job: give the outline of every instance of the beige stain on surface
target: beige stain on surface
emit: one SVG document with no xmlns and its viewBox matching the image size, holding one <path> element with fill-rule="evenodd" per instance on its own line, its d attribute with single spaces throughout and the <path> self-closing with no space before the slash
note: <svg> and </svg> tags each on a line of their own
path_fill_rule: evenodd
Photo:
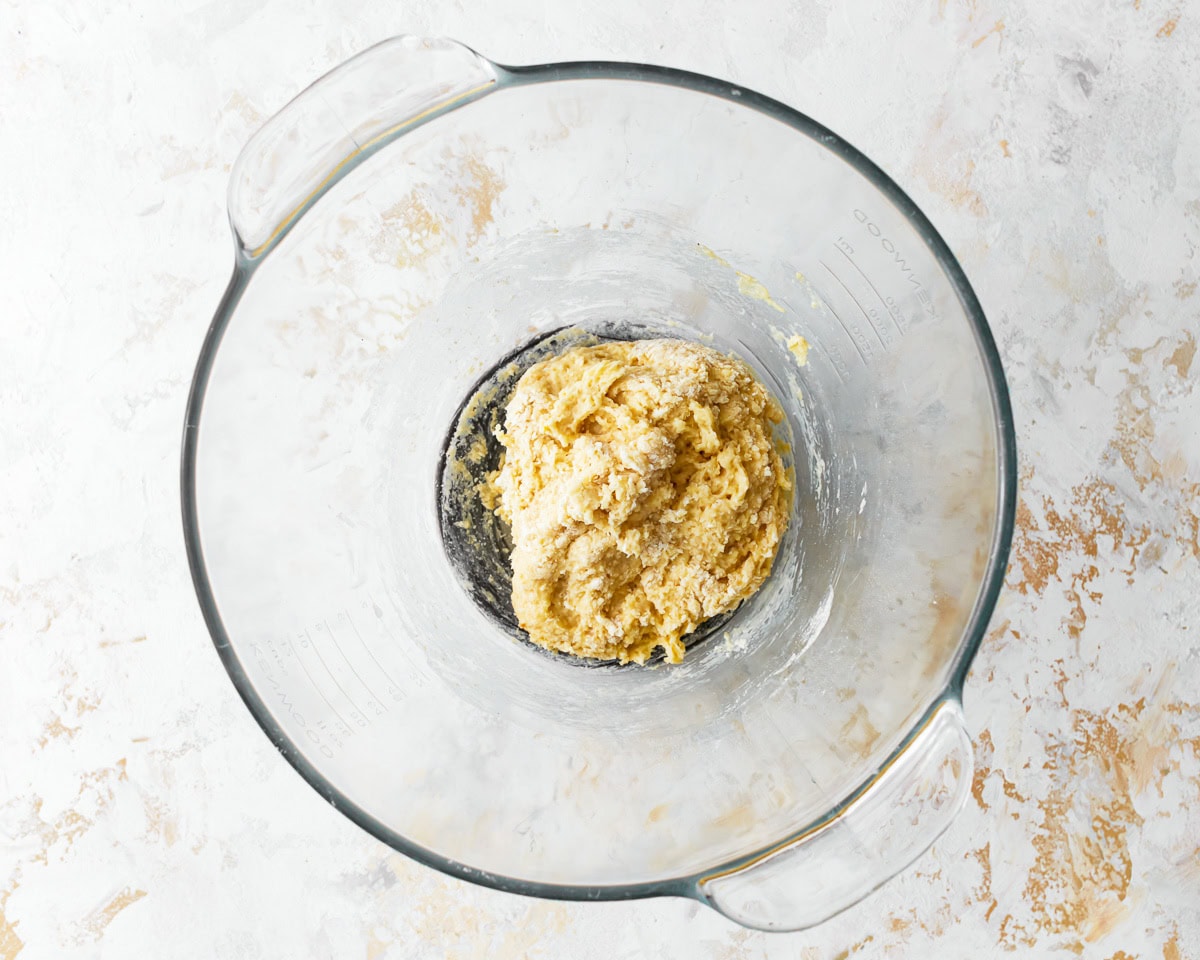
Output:
<svg viewBox="0 0 1200 960">
<path fill-rule="evenodd" d="M 874 942 L 876 936 L 872 935 L 868 935 L 835 955 L 834 960 L 848 960 L 848 958 L 861 952 L 870 944 Z"/>
<path fill-rule="evenodd" d="M 1196 339 L 1190 331 L 1185 331 L 1180 338 L 1173 340 L 1161 336 L 1148 347 L 1129 347 L 1124 350 L 1129 365 L 1124 372 L 1126 383 L 1116 396 L 1115 423 L 1108 451 L 1108 460 L 1123 463 L 1142 492 L 1155 483 L 1177 486 L 1186 471 L 1186 462 L 1179 458 L 1172 458 L 1173 451 L 1157 449 L 1157 426 L 1155 418 L 1163 387 L 1151 375 L 1155 369 L 1172 370 L 1179 381 L 1178 388 L 1186 391 L 1192 387 L 1189 378 L 1196 350 Z"/>
<path fill-rule="evenodd" d="M 160 139 L 156 155 L 159 163 L 160 175 L 164 180 L 192 173 L 218 169 L 219 163 L 213 151 L 202 151 L 193 146 L 183 145 L 174 135 Z"/>
<path fill-rule="evenodd" d="M 975 49 L 981 46 L 990 37 L 995 35 L 1001 43 L 1003 39 L 1002 35 L 1005 28 L 1005 24 L 1003 20 L 997 20 L 991 28 L 972 42 L 971 47 Z"/>
<path fill-rule="evenodd" d="M 881 737 L 881 733 L 870 720 L 866 705 L 860 703 L 838 733 L 837 741 L 839 745 L 850 750 L 854 754 L 861 758 L 868 758 Z"/>
<path fill-rule="evenodd" d="M 139 900 L 147 896 L 147 891 L 126 887 L 114 896 L 104 905 L 89 915 L 81 924 L 83 932 L 93 940 L 99 940 L 107 928 L 119 914 Z"/>
<path fill-rule="evenodd" d="M 148 833 L 160 835 L 168 847 L 174 845 L 178 837 L 178 826 L 176 821 L 162 803 L 150 798 L 145 798 L 143 801 Z"/>
<path fill-rule="evenodd" d="M 935 572 L 931 586 L 932 596 L 925 616 L 932 618 L 923 620 L 922 629 L 928 634 L 921 654 L 925 661 L 921 675 L 924 680 L 934 680 L 952 660 L 955 651 L 961 641 L 963 625 L 970 608 L 955 599 L 945 587 L 944 572 Z M 972 559 L 973 567 L 968 580 L 977 583 L 987 558 L 978 552 Z"/>
<path fill-rule="evenodd" d="M 537 955 L 540 946 L 568 929 L 571 915 L 563 905 L 547 901 L 532 901 L 522 914 L 498 930 L 493 913 L 461 902 L 455 886 L 439 882 L 433 893 L 420 899 L 412 920 L 414 929 L 423 943 L 434 945 L 438 956 L 448 960 L 524 960 Z M 410 943 L 410 938 L 400 933 L 393 942 Z"/>
<path fill-rule="evenodd" d="M 987 905 L 984 917 L 985 922 L 989 920 L 999 904 L 993 893 L 992 886 L 991 846 L 989 842 L 978 848 L 968 851 L 966 858 L 977 860 L 981 869 L 981 878 L 979 886 L 973 891 L 973 896 L 977 903 Z"/>
<path fill-rule="evenodd" d="M 1117 458 L 1126 466 L 1140 489 L 1144 491 L 1151 481 L 1161 478 L 1161 464 L 1154 453 L 1153 446 L 1157 433 L 1154 417 L 1154 406 L 1149 385 L 1132 376 L 1129 383 L 1117 396 L 1117 417 L 1109 450 L 1110 457 Z M 1134 362 L 1139 364 L 1141 355 L 1136 351 L 1129 351 L 1131 358 L 1138 357 Z"/>
<path fill-rule="evenodd" d="M 392 942 L 390 939 L 381 939 L 378 935 L 377 931 L 372 931 L 368 936 L 366 947 L 366 956 L 367 960 L 377 960 L 385 954 Z"/>
<path fill-rule="evenodd" d="M 403 268 L 417 266 L 425 261 L 442 246 L 444 239 L 444 225 L 416 189 L 382 213 L 384 242 L 400 247 L 393 258 L 397 266 Z"/>
<path fill-rule="evenodd" d="M 467 235 L 467 244 L 473 244 L 482 238 L 494 220 L 495 206 L 506 185 L 499 174 L 474 154 L 461 158 L 460 182 L 453 188 L 460 204 L 470 208 L 471 225 Z"/>
<path fill-rule="evenodd" d="M 726 942 L 716 945 L 716 951 L 712 956 L 712 960 L 751 960 L 756 956 L 762 957 L 761 951 L 755 950 L 755 945 L 752 941 L 753 935 L 750 930 L 736 930 L 731 934 Z"/>
<path fill-rule="evenodd" d="M 53 719 L 44 726 L 38 741 L 39 748 L 45 748 L 51 740 L 60 739 L 70 740 L 74 738 L 82 727 L 76 726 L 67 726 L 59 715 L 55 715 Z"/>
<path fill-rule="evenodd" d="M 975 754 L 976 764 L 971 787 L 971 793 L 980 809 L 986 812 L 991 806 L 984 796 L 985 789 L 990 779 L 994 776 L 998 779 L 1004 796 L 1019 803 L 1024 803 L 1026 799 L 1018 790 L 1016 784 L 1006 776 L 1004 770 L 993 766 L 995 750 L 991 731 L 986 729 L 981 731 L 976 739 Z"/>
<path fill-rule="evenodd" d="M 243 121 L 249 130 L 254 130 L 261 126 L 266 118 L 241 92 L 234 92 L 228 99 L 222 108 L 223 113 L 236 113 Z"/>
<path fill-rule="evenodd" d="M 17 839 L 26 841 L 35 848 L 25 862 L 31 864 L 49 865 L 52 850 L 63 858 L 69 854 L 75 842 L 95 825 L 95 819 L 103 814 L 114 802 L 116 783 L 127 780 L 126 762 L 123 757 L 112 767 L 100 768 L 81 775 L 76 796 L 66 808 L 51 820 L 43 817 L 44 800 L 40 797 L 26 798 L 28 813 L 17 823 L 15 834 Z M 12 879 L 19 882 L 23 865 L 19 863 Z"/>
<path fill-rule="evenodd" d="M 1185 331 L 1182 341 L 1176 347 L 1164 362 L 1164 367 L 1173 367 L 1178 377 L 1182 379 L 1189 377 L 1191 369 L 1196 353 L 1196 341 L 1194 335 L 1189 331 Z"/>
<path fill-rule="evenodd" d="M 8 920 L 5 913 L 5 907 L 11 888 L 0 895 L 0 960 L 14 960 L 22 952 L 24 945 L 16 930 L 16 922 Z"/>
<path fill-rule="evenodd" d="M 108 648 L 120 646 L 127 644 L 137 644 L 147 641 L 146 635 L 139 635 L 127 640 L 118 640 L 106 639 L 99 642 L 98 646 L 102 648 Z"/>
<path fill-rule="evenodd" d="M 916 172 L 930 188 L 956 207 L 964 209 L 975 217 L 987 217 L 989 211 L 981 193 L 973 185 L 975 162 L 971 159 L 969 146 L 946 127 L 949 116 L 947 107 L 943 106 L 938 111 L 928 129 L 917 153 Z"/>
<path fill-rule="evenodd" d="M 1035 495 L 1027 491 L 1026 485 L 1033 477 L 1032 468 L 1021 469 L 1021 491 L 1016 507 L 1016 518 L 1013 536 L 1012 558 L 1008 567 L 1008 586 L 1021 594 L 1039 596 L 1043 594 L 1050 583 L 1051 578 L 1057 578 L 1061 547 L 1045 538 L 1043 531 L 1030 505 Z"/>
<path fill-rule="evenodd" d="M 1032 820 L 1034 861 L 1015 897 L 999 893 L 999 945 L 1011 951 L 1053 943 L 1065 953 L 1079 953 L 1128 932 L 1148 894 L 1135 862 L 1135 841 L 1144 835 L 1143 813 L 1151 797 L 1164 798 L 1166 778 L 1183 789 L 1182 805 L 1188 809 L 1200 803 L 1200 780 L 1190 772 L 1200 756 L 1200 737 L 1189 736 L 1195 708 L 1170 697 L 1175 668 L 1163 669 L 1153 692 L 1107 709 L 1085 710 L 1072 707 L 1066 661 L 1061 657 L 1050 664 L 1067 735 L 1050 740 L 1043 769 L 1050 777 L 1049 789 L 1025 791 L 1029 800 L 1007 783 L 1003 792 L 1021 806 L 1005 805 L 1014 816 Z M 1108 461 L 1119 472 L 1087 477 L 1064 494 L 1035 494 L 1033 470 L 1023 469 L 1008 587 L 1034 603 L 1058 585 L 1070 607 L 1062 628 L 1078 644 L 1090 613 L 1101 603 L 1100 577 L 1117 573 L 1132 585 L 1141 567 L 1162 566 L 1172 544 L 1192 557 L 1200 557 L 1200 484 L 1188 483 L 1190 465 L 1184 457 L 1156 448 L 1156 417 L 1164 398 L 1188 392 L 1196 341 L 1191 331 L 1161 338 L 1146 347 L 1118 347 L 1115 321 L 1098 336 L 1098 346 L 1124 352 L 1126 387 L 1118 393 Z M 978 740 L 979 764 L 971 790 L 981 810 L 997 804 L 984 787 L 995 777 L 991 733 L 985 730 Z M 1153 523 L 1141 522 L 1146 512 L 1138 497 L 1121 486 L 1127 474 L 1129 490 L 1152 491 L 1164 508 Z M 1164 957 L 1176 960 L 1173 947 L 1163 946 Z"/>
<path fill-rule="evenodd" d="M 58 696 L 60 700 L 58 712 L 43 728 L 38 747 L 44 748 L 53 739 L 72 739 L 82 727 L 68 724 L 67 718 L 79 721 L 83 716 L 96 710 L 102 701 L 101 695 L 94 692 L 77 693 L 74 689 L 79 678 L 76 670 L 68 666 L 61 672 Z"/>
<path fill-rule="evenodd" d="M 712 824 L 723 831 L 746 831 L 752 829 L 758 821 L 758 816 L 752 807 L 748 804 L 741 804 L 724 813 L 712 819 Z"/>
<path fill-rule="evenodd" d="M 1000 944 L 1010 949 L 1040 944 L 1044 936 L 1065 937 L 1064 946 L 1075 953 L 1113 933 L 1133 915 L 1145 892 L 1136 886 L 1130 840 L 1143 826 L 1136 799 L 1150 789 L 1162 792 L 1162 779 L 1179 770 L 1184 753 L 1200 759 L 1200 737 L 1186 738 L 1172 718 L 1179 703 L 1169 699 L 1173 668 L 1165 672 L 1151 696 L 1104 711 L 1071 710 L 1069 735 L 1050 744 L 1044 766 L 1051 776 L 1050 790 L 1035 802 L 1041 817 L 1032 842 L 1036 856 L 1022 892 L 1023 902 L 1032 909 L 1029 923 L 1006 916 L 1000 927 Z M 1192 778 L 1184 805 L 1200 803 L 1200 779 Z"/>
<path fill-rule="evenodd" d="M 1121 570 L 1131 583 L 1139 553 L 1153 532 L 1148 525 L 1134 525 L 1126 520 L 1124 502 L 1113 483 L 1093 478 L 1072 488 L 1068 502 L 1061 506 L 1049 496 L 1040 497 L 1040 520 L 1031 506 L 1034 496 L 1024 490 L 1018 504 L 1008 585 L 1025 596 L 1043 596 L 1052 579 L 1064 585 L 1064 592 L 1071 605 L 1071 612 L 1063 622 L 1069 636 L 1078 640 L 1087 621 L 1087 606 L 1099 603 L 1104 598 L 1094 584 L 1101 574 L 1101 545 L 1112 545 L 1110 561 L 1123 554 L 1129 563 Z M 1027 470 L 1022 479 L 1027 484 L 1033 475 Z"/>
<path fill-rule="evenodd" d="M 30 862 L 48 865 L 50 849 L 59 843 L 63 843 L 63 854 L 69 852 L 76 841 L 94 826 L 95 821 L 74 809 L 67 809 L 52 821 L 41 821 L 42 799 L 34 800 L 33 813 L 38 822 L 35 830 L 41 841 L 41 849 L 32 856 Z"/>
</svg>

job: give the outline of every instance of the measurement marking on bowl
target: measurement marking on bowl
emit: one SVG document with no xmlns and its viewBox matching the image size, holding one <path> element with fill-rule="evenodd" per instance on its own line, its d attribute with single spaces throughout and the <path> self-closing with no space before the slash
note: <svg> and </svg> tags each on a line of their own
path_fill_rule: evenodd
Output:
<svg viewBox="0 0 1200 960">
<path fill-rule="evenodd" d="M 376 612 L 376 616 L 380 623 L 380 627 L 396 648 L 400 648 L 400 645 L 383 619 L 382 610 L 371 594 L 367 592 L 367 598 Z M 419 671 L 414 671 L 411 676 L 410 680 L 413 685 L 420 688 L 425 686 L 427 681 Z"/>
<path fill-rule="evenodd" d="M 389 695 L 396 701 L 403 700 L 403 693 L 401 687 L 385 669 L 375 656 L 367 644 L 347 610 L 343 608 L 341 612 L 368 656 L 378 669 L 389 685 Z"/>
<path fill-rule="evenodd" d="M 300 656 L 293 643 L 289 639 L 288 644 L 292 650 L 292 654 L 312 686 L 325 704 L 338 719 L 345 729 L 345 735 L 353 734 L 353 728 L 345 719 L 324 693 Z"/>
<path fill-rule="evenodd" d="M 351 706 L 351 717 L 359 727 L 367 726 L 369 722 L 366 717 L 365 713 L 355 700 L 344 689 L 322 655 L 319 648 L 306 628 L 304 632 L 310 643 L 314 652 L 329 676 L 334 685 Z M 320 623 L 317 628 L 320 630 Z"/>
<path fill-rule="evenodd" d="M 295 700 L 288 694 L 295 694 L 292 685 L 284 686 L 271 671 L 273 657 L 275 666 L 285 677 L 290 673 L 284 657 L 289 655 L 294 662 L 299 660 L 294 649 L 289 649 L 289 640 L 278 641 L 267 639 L 264 644 L 252 643 L 251 650 L 264 673 L 265 683 L 270 686 L 278 701 L 280 708 L 299 728 L 307 740 L 325 757 L 331 758 L 344 746 L 343 737 L 351 735 L 353 731 L 347 726 L 336 724 L 340 729 L 332 729 L 323 717 L 312 723 L 301 713 Z M 270 648 L 270 655 L 264 652 L 264 646 Z"/>
<path fill-rule="evenodd" d="M 865 352 L 854 332 L 831 305 L 828 298 L 820 294 L 822 303 L 835 318 L 845 333 L 864 365 L 869 365 L 870 348 L 868 344 Z M 839 373 L 840 380 L 846 379 Z"/>
<path fill-rule="evenodd" d="M 854 347 L 864 365 L 869 366 L 875 353 L 870 340 L 863 334 L 858 326 L 847 323 L 840 314 L 832 305 L 831 298 L 817 290 L 823 304 L 835 318 Z M 825 267 L 824 261 L 819 261 L 821 265 Z"/>
<path fill-rule="evenodd" d="M 818 261 L 845 292 L 862 314 L 882 347 L 886 349 L 890 346 L 890 336 L 885 338 L 884 334 L 871 318 L 872 311 L 868 311 L 840 277 L 823 261 Z"/>
<path fill-rule="evenodd" d="M 845 249 L 848 244 L 840 238 L 835 243 L 835 248 L 859 274 L 878 299 L 893 322 L 898 332 L 902 337 L 906 332 L 906 326 L 902 323 L 893 310 L 893 300 L 884 297 L 866 274 L 853 259 L 850 252 Z"/>
<path fill-rule="evenodd" d="M 327 620 L 323 621 L 325 631 L 333 645 L 347 665 L 354 676 L 369 695 L 370 699 L 367 701 L 367 705 L 377 717 L 387 710 L 384 699 L 378 696 L 359 673 L 343 649 Z"/>
</svg>

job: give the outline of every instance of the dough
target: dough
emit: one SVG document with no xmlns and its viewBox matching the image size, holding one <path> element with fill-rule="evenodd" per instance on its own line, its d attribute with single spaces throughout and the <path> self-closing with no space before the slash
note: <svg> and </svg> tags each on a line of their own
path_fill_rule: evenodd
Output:
<svg viewBox="0 0 1200 960">
<path fill-rule="evenodd" d="M 684 652 L 682 638 L 705 620 L 730 610 L 752 594 L 767 578 L 788 522 L 793 477 L 783 466 L 771 427 L 783 419 L 778 404 L 742 361 L 688 341 L 660 339 L 579 347 L 533 365 L 518 382 L 498 436 L 506 451 L 500 469 L 490 475 L 481 492 L 512 529 L 513 606 L 521 626 L 534 642 L 550 649 L 585 657 L 642 663 L 660 646 L 669 662 L 680 662 Z"/>
<path fill-rule="evenodd" d="M 803 337 L 796 335 L 788 339 L 787 343 L 787 347 L 794 356 L 798 366 L 806 366 L 808 362 L 808 356 L 810 347 L 808 341 Z"/>
</svg>

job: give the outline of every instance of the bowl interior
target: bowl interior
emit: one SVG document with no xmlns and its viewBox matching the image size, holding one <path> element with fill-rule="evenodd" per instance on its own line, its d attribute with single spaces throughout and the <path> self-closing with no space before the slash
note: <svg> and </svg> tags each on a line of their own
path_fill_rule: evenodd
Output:
<svg viewBox="0 0 1200 960">
<path fill-rule="evenodd" d="M 775 842 L 818 819 L 881 765 L 952 681 L 975 641 L 972 625 L 998 536 L 1000 433 L 993 404 L 999 376 L 983 322 L 947 250 L 883 176 L 797 115 L 740 94 L 713 95 L 682 75 L 616 78 L 581 71 L 512 83 L 407 133 L 335 185 L 249 275 L 224 314 L 203 398 L 194 467 L 195 520 L 211 604 L 233 671 L 279 742 L 388 841 L 502 877 L 560 887 L 656 884 L 711 868 Z M 629 323 L 736 352 L 756 369 L 784 406 L 798 485 L 794 518 L 768 584 L 678 667 L 584 670 L 519 643 L 474 603 L 447 555 L 439 522 L 439 465 L 447 432 L 481 376 L 502 357 L 557 329 L 612 330 Z M 811 344 L 806 365 L 786 345 L 794 335 Z"/>
</svg>

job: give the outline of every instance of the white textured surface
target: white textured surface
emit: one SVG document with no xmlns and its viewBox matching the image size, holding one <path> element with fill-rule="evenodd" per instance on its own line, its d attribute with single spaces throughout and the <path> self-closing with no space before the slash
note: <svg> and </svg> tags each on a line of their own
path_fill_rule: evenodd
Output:
<svg viewBox="0 0 1200 960">
<path fill-rule="evenodd" d="M 885 14 L 880 4 L 698 3 L 514 4 L 240 3 L 131 4 L 10 3 L 0 17 L 0 290 L 0 492 L 0 958 L 165 956 L 711 958 L 969 955 L 1007 950 L 1101 958 L 1200 958 L 1200 412 L 1196 249 L 1200 239 L 1200 21 L 1187 5 L 1133 0 L 1117 4 L 907 0 Z M 504 62 L 602 57 L 654 61 L 723 76 L 807 110 L 866 151 L 914 195 L 960 256 L 996 329 L 1013 390 L 1022 456 L 1022 508 L 1009 585 L 966 692 L 980 770 L 969 807 L 917 867 L 848 914 L 813 932 L 771 936 L 743 931 L 689 901 L 580 905 L 539 902 L 463 885 L 394 855 L 331 810 L 284 764 L 237 699 L 200 621 L 183 557 L 177 495 L 178 443 L 191 367 L 231 263 L 223 200 L 230 162 L 259 123 L 312 78 L 371 42 L 397 32 L 451 35 Z"/>
</svg>

